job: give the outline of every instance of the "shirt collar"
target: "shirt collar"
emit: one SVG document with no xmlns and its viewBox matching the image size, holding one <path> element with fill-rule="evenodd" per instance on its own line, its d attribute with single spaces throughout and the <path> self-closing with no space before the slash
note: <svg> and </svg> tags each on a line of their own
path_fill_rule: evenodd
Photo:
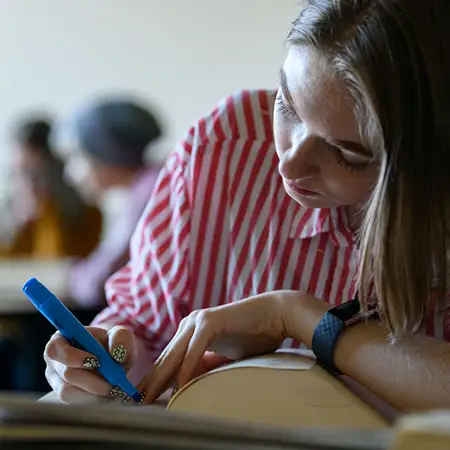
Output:
<svg viewBox="0 0 450 450">
<path fill-rule="evenodd" d="M 294 212 L 290 231 L 290 238 L 306 239 L 314 237 L 324 233 L 329 233 L 332 240 L 337 246 L 346 247 L 353 245 L 354 241 L 354 236 L 350 229 L 347 217 L 343 208 L 333 208 L 311 209 L 298 205 L 297 211 Z"/>
</svg>

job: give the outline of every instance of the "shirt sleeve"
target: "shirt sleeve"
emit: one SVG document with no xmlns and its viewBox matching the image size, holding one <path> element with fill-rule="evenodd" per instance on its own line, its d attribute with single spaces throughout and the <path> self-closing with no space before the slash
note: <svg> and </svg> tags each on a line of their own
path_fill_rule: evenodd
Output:
<svg viewBox="0 0 450 450">
<path fill-rule="evenodd" d="M 96 317 L 93 324 L 124 325 L 145 341 L 155 359 L 174 335 L 182 318 L 190 312 L 189 265 L 190 211 L 186 167 L 189 160 L 189 152 L 194 134 L 192 129 L 187 138 L 169 158 L 161 172 L 150 200 L 141 218 L 131 241 L 129 263 L 109 279 L 106 285 L 107 308 Z"/>
</svg>

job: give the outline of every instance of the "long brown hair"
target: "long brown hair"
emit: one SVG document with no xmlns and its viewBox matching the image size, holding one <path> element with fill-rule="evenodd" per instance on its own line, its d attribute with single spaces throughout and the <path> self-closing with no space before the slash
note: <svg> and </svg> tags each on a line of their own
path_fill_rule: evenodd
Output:
<svg viewBox="0 0 450 450">
<path fill-rule="evenodd" d="M 423 324 L 426 313 L 431 305 L 430 295 L 433 291 L 438 299 L 437 307 L 444 308 L 444 297 L 447 287 L 450 209 L 450 0 L 311 0 L 303 9 L 287 39 L 289 45 L 306 45 L 314 47 L 328 55 L 338 75 L 345 81 L 355 101 L 361 136 L 376 155 L 379 166 L 378 181 L 365 208 L 363 223 L 359 236 L 361 259 L 359 278 L 359 291 L 361 299 L 367 304 L 373 291 L 385 322 L 395 337 L 416 332 Z"/>
</svg>

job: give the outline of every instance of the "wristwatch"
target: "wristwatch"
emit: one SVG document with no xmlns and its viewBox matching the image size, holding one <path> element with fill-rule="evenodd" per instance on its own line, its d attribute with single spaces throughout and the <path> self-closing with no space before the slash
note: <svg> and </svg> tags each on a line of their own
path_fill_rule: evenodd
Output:
<svg viewBox="0 0 450 450">
<path fill-rule="evenodd" d="M 361 308 L 357 297 L 348 302 L 342 304 L 328 311 L 317 326 L 314 332 L 312 342 L 312 350 L 317 358 L 317 362 L 330 372 L 337 375 L 341 373 L 334 364 L 334 351 L 336 343 L 345 326 L 356 321 L 355 319 L 362 316 L 360 313 Z"/>
</svg>

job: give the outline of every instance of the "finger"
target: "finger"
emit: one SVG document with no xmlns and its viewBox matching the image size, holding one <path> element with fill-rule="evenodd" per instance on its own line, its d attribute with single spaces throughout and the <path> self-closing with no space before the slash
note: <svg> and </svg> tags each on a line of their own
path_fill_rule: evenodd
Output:
<svg viewBox="0 0 450 450">
<path fill-rule="evenodd" d="M 105 349 L 107 349 L 108 343 L 108 331 L 105 329 L 99 327 L 95 327 L 87 326 L 86 329 L 88 331 L 92 334 L 95 339 L 100 342 Z"/>
<path fill-rule="evenodd" d="M 195 330 L 189 342 L 178 376 L 178 386 L 182 387 L 192 379 L 195 370 L 202 361 L 202 359 L 210 343 L 212 335 L 208 332 L 206 326 L 200 325 L 195 327 Z"/>
<path fill-rule="evenodd" d="M 159 364 L 166 356 L 171 350 L 171 344 L 176 341 L 186 328 L 192 326 L 192 321 L 188 319 L 190 318 L 186 318 L 181 321 L 176 333 L 175 334 L 168 345 L 166 346 L 160 355 L 157 359 L 153 365 L 158 366 Z"/>
<path fill-rule="evenodd" d="M 119 364 L 124 365 L 125 369 L 128 370 L 132 367 L 134 362 L 135 346 L 134 334 L 126 328 L 121 326 L 116 326 L 108 332 L 108 347 L 111 355 Z"/>
<path fill-rule="evenodd" d="M 44 358 L 47 364 L 60 363 L 68 367 L 75 367 L 94 370 L 99 368 L 100 366 L 99 360 L 93 355 L 89 353 L 71 346 L 67 340 L 59 333 L 55 333 L 45 347 Z"/>
<path fill-rule="evenodd" d="M 152 380 L 155 374 L 155 368 L 159 366 L 163 360 L 167 359 L 168 355 L 172 352 L 172 343 L 175 342 L 182 333 L 185 328 L 192 324 L 192 317 L 188 316 L 181 321 L 177 330 L 174 336 L 171 341 L 164 349 L 155 362 L 151 370 L 144 378 L 141 382 L 138 387 L 141 391 L 142 398 L 143 398 L 142 402 L 144 405 L 144 399 L 146 400 L 145 404 L 151 403 L 157 399 L 160 395 L 169 389 L 174 385 L 175 381 L 175 376 L 173 376 L 169 379 L 167 379 L 165 384 L 163 388 L 157 390 L 160 391 L 154 395 L 154 391 L 149 391 L 148 395 L 143 387 L 147 386 L 150 380 Z"/>
<path fill-rule="evenodd" d="M 145 397 L 142 403 L 147 404 L 153 403 L 163 392 L 165 387 L 171 382 L 182 363 L 183 359 L 188 347 L 191 338 L 196 326 L 192 323 L 189 327 L 185 327 L 183 331 L 175 338 L 163 352 L 163 357 L 158 359 L 153 368 L 150 372 L 139 385 L 138 389 L 145 392 Z"/>
<path fill-rule="evenodd" d="M 68 367 L 59 363 L 55 363 L 54 367 L 54 371 L 58 374 L 61 379 L 67 383 L 93 395 L 106 397 L 110 395 L 111 387 L 105 380 L 105 379 L 95 373 L 78 368 Z"/>
<path fill-rule="evenodd" d="M 191 379 L 193 379 L 201 375 L 233 361 L 233 360 L 221 355 L 214 352 L 207 351 L 203 356 L 201 361 L 192 374 Z"/>
<path fill-rule="evenodd" d="M 87 392 L 69 384 L 62 379 L 61 378 L 56 371 L 47 368 L 46 373 L 46 377 L 52 389 L 64 403 L 68 403 L 72 404 L 77 403 L 97 403 L 97 404 L 101 401 L 100 397 L 93 395 Z"/>
<path fill-rule="evenodd" d="M 70 404 L 98 404 L 103 400 L 97 396 L 91 394 L 67 383 L 61 379 L 61 385 L 60 389 L 57 393 L 62 402 Z"/>
<path fill-rule="evenodd" d="M 151 370 L 147 375 L 141 382 L 139 387 L 145 386 L 148 384 L 148 380 L 152 379 L 155 373 L 155 367 L 159 366 L 160 363 L 167 358 L 167 357 L 172 350 L 171 345 L 167 345 L 157 359 L 154 364 Z M 165 384 L 163 388 L 159 389 L 159 392 L 154 396 L 154 400 L 149 400 L 152 394 L 151 391 L 147 397 L 145 389 L 141 389 L 141 394 L 142 398 L 147 399 L 147 403 L 151 403 L 156 400 L 167 391 L 173 387 L 176 383 L 176 378 L 173 374 L 172 378 L 168 379 Z M 189 321 L 188 316 L 181 321 L 177 331 L 171 341 L 172 342 L 176 340 L 183 331 L 187 325 L 186 325 Z M 143 399 L 140 403 L 145 403 Z"/>
</svg>

